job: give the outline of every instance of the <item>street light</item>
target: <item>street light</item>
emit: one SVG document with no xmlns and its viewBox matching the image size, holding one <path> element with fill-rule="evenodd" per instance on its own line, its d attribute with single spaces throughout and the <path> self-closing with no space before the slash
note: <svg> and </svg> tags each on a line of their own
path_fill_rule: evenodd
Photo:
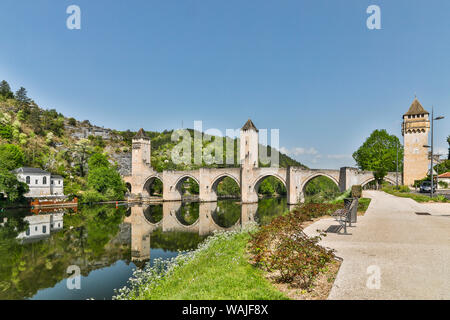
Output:
<svg viewBox="0 0 450 320">
<path fill-rule="evenodd" d="M 444 119 L 444 116 L 441 116 L 434 118 L 434 107 L 432 107 L 431 126 L 431 146 L 427 145 L 425 145 L 422 147 L 431 148 L 431 167 L 430 171 L 431 179 L 431 187 L 430 196 L 432 199 L 433 195 L 434 181 L 433 164 L 434 156 L 433 157 L 434 139 L 434 121 L 436 120 L 440 120 Z"/>
</svg>

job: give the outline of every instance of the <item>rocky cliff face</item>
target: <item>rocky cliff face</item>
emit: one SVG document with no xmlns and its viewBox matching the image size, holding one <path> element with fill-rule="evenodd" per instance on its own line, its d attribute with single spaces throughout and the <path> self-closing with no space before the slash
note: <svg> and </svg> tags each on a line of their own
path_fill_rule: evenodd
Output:
<svg viewBox="0 0 450 320">
<path fill-rule="evenodd" d="M 116 164 L 118 165 L 118 169 L 119 173 L 123 176 L 126 176 L 131 175 L 131 167 L 132 163 L 131 152 L 126 152 L 128 153 L 115 153 L 111 155 L 111 157 Z"/>
</svg>

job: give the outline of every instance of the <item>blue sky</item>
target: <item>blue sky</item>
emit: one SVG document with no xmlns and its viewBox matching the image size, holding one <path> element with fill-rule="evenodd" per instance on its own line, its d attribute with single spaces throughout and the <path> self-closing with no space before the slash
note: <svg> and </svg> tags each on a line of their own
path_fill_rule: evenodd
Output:
<svg viewBox="0 0 450 320">
<path fill-rule="evenodd" d="M 335 168 L 354 165 L 351 155 L 374 129 L 384 129 L 401 137 L 401 115 L 407 111 L 415 94 L 427 110 L 434 104 L 436 112 L 448 116 L 436 124 L 435 141 L 441 153 L 447 150 L 445 139 L 450 132 L 450 0 L 398 0 L 392 1 L 336 0 L 245 0 L 133 0 L 129 1 L 83 0 L 2 0 L 0 6 L 0 78 L 8 80 L 14 90 L 23 85 L 35 101 L 44 108 L 54 108 L 65 115 L 110 128 L 158 130 L 193 126 L 193 120 L 202 120 L 205 128 L 240 128 L 250 117 L 259 128 L 280 129 L 280 146 L 298 160 L 313 168 Z M 71 3 L 81 7 L 81 30 L 67 30 L 66 25 L 66 9 Z M 368 30 L 366 8 L 373 3 L 381 8 L 381 30 Z"/>
</svg>

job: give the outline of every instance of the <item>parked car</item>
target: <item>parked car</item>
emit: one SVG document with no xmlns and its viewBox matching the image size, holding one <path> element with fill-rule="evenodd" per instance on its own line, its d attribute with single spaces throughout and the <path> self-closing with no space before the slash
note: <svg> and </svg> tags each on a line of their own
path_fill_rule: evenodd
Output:
<svg viewBox="0 0 450 320">
<path fill-rule="evenodd" d="M 430 193 L 431 191 L 431 181 L 425 181 L 421 183 L 420 188 L 420 192 L 423 193 Z M 434 184 L 433 187 L 433 193 L 436 192 L 436 184 Z"/>
</svg>

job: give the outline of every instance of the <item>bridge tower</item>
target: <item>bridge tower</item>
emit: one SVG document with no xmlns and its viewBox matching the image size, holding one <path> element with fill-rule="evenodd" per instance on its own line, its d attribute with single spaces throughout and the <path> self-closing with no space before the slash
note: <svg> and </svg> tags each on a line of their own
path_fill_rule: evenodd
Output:
<svg viewBox="0 0 450 320">
<path fill-rule="evenodd" d="M 136 135 L 132 138 L 132 174 L 133 176 L 137 174 L 142 170 L 142 166 L 151 166 L 151 141 L 149 137 L 145 133 L 143 129 L 141 128 Z"/>
<path fill-rule="evenodd" d="M 250 119 L 249 119 L 242 128 L 240 132 L 240 163 L 243 168 L 247 168 L 249 169 L 254 168 L 258 168 L 259 164 L 258 150 L 259 142 L 259 135 L 258 130 Z"/>
<path fill-rule="evenodd" d="M 428 149 L 423 147 L 423 146 L 428 144 L 428 136 L 430 128 L 429 112 L 425 110 L 417 99 L 416 97 L 407 113 L 403 115 L 402 134 L 404 138 L 404 152 L 403 175 L 403 185 L 413 185 L 415 180 L 419 180 L 425 177 L 428 171 Z"/>
<path fill-rule="evenodd" d="M 254 179 L 254 169 L 259 168 L 259 156 L 258 152 L 259 142 L 259 131 L 250 119 L 249 119 L 242 128 L 240 132 L 240 154 L 241 176 L 241 197 L 243 203 L 252 203 L 258 201 L 257 193 L 252 189 L 255 187 L 252 183 Z"/>
<path fill-rule="evenodd" d="M 153 174 L 153 170 L 151 167 L 151 142 L 150 138 L 146 135 L 142 127 L 132 139 L 132 169 L 131 167 L 132 174 L 131 178 L 132 194 L 141 194 L 143 185 L 144 185 L 145 181 L 149 175 Z"/>
</svg>

